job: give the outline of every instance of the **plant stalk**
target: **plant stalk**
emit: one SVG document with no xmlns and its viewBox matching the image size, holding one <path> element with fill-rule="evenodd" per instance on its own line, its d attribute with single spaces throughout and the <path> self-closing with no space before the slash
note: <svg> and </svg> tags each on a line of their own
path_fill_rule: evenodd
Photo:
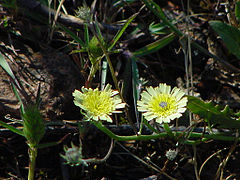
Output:
<svg viewBox="0 0 240 180">
<path fill-rule="evenodd" d="M 37 148 L 35 147 L 29 146 L 29 167 L 28 176 L 28 180 L 34 180 L 34 174 L 36 162 L 37 152 Z"/>
<path fill-rule="evenodd" d="M 107 128 L 100 122 L 96 121 L 91 121 L 97 128 L 109 136 L 109 137 L 114 139 L 118 141 L 122 141 L 139 140 L 148 140 L 161 138 L 165 137 L 169 137 L 169 132 L 164 132 L 156 134 L 147 135 L 143 135 L 139 134 L 140 135 L 123 136 L 117 135 Z M 197 140 L 184 140 L 183 144 L 189 144 L 193 145 L 194 144 L 198 144 L 205 141 L 213 139 L 213 140 L 228 141 L 240 141 L 240 140 L 239 136 L 238 138 L 230 136 L 227 136 L 219 134 L 205 134 L 196 132 L 192 132 L 189 134 L 189 138 L 193 138 Z M 183 136 L 187 133 L 185 132 L 178 131 L 174 132 L 175 137 Z"/>
</svg>

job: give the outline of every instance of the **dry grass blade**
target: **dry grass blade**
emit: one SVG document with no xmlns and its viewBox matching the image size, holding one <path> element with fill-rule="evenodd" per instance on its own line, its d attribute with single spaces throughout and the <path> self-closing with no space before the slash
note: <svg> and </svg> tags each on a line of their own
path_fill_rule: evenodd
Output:
<svg viewBox="0 0 240 180">
<path fill-rule="evenodd" d="M 146 165 L 150 168 L 160 173 L 161 174 L 162 174 L 168 178 L 172 180 L 176 180 L 176 179 L 172 177 L 163 171 L 158 167 L 153 166 L 149 164 L 137 156 L 132 153 L 121 144 L 122 143 L 117 142 L 118 145 L 120 146 L 132 156 L 136 159 L 142 163 Z"/>
<path fill-rule="evenodd" d="M 230 157 L 236 148 L 237 146 L 238 140 L 237 140 L 239 136 L 239 130 L 237 130 L 236 133 L 236 139 L 234 143 L 231 147 L 228 153 L 228 154 L 225 159 L 221 162 L 217 171 L 215 180 L 217 180 L 219 178 L 220 180 L 224 180 L 223 179 L 224 168 L 226 167 L 228 160 L 229 162 Z"/>
<path fill-rule="evenodd" d="M 61 0 L 61 1 L 56 12 L 52 26 L 50 36 L 50 42 L 52 39 L 53 34 L 55 27 L 56 23 L 60 12 L 60 10 L 62 7 L 65 0 Z"/>
<path fill-rule="evenodd" d="M 204 167 L 209 160 L 215 156 L 219 155 L 221 152 L 227 150 L 227 148 L 222 148 L 224 149 L 221 149 L 211 155 L 204 161 L 199 170 L 199 174 L 200 176 L 202 172 Z"/>
</svg>

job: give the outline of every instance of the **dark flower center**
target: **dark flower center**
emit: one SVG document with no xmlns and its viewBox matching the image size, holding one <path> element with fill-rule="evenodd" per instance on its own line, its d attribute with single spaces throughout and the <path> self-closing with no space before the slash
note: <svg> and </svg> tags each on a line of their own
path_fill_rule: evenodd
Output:
<svg viewBox="0 0 240 180">
<path fill-rule="evenodd" d="M 167 106 L 167 102 L 162 102 L 158 104 L 160 105 L 159 106 L 163 108 L 165 108 Z"/>
</svg>

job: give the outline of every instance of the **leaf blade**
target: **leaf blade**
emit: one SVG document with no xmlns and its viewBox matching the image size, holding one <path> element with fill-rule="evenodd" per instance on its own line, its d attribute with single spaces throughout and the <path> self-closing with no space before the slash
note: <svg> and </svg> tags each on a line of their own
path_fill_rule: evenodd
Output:
<svg viewBox="0 0 240 180">
<path fill-rule="evenodd" d="M 124 25 L 117 33 L 114 37 L 111 44 L 108 49 L 110 51 L 115 45 L 122 35 L 128 26 L 135 18 L 139 13 L 136 13 L 129 18 L 128 19 Z"/>
<path fill-rule="evenodd" d="M 233 54 L 240 60 L 240 31 L 236 28 L 220 21 L 210 21 L 209 23 L 210 25 L 213 29 L 221 38 L 224 42 L 230 52 Z"/>
<path fill-rule="evenodd" d="M 172 42 L 175 38 L 175 34 L 173 33 L 172 33 L 168 35 L 150 44 L 149 44 L 142 48 L 132 53 L 136 57 L 138 57 L 150 54 L 155 52 Z"/>
<path fill-rule="evenodd" d="M 8 129 L 14 133 L 18 134 L 22 136 L 24 136 L 24 133 L 20 130 L 12 126 L 11 126 L 4 122 L 0 121 L 0 125 Z"/>
<path fill-rule="evenodd" d="M 232 117 L 232 113 L 230 109 L 229 109 L 227 105 L 223 110 L 220 110 L 219 106 L 214 106 L 212 102 L 205 102 L 201 100 L 198 98 L 192 96 L 188 96 L 188 103 L 187 108 L 192 112 L 195 114 L 197 114 L 201 117 L 205 119 L 211 126 L 214 125 L 215 125 L 221 128 L 226 128 L 239 129 L 240 127 L 240 121 Z"/>
</svg>

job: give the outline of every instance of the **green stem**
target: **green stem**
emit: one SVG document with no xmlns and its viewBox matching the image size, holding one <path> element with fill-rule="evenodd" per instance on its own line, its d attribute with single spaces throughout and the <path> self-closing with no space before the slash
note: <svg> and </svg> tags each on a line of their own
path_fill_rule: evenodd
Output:
<svg viewBox="0 0 240 180">
<path fill-rule="evenodd" d="M 167 132 L 163 132 L 158 134 L 146 135 L 140 135 L 124 136 L 120 136 L 115 134 L 103 125 L 101 122 L 97 121 L 91 121 L 97 128 L 109 136 L 109 137 L 119 141 L 141 140 L 148 140 L 161 138 L 166 137 L 170 136 L 169 135 Z M 193 140 L 187 140 L 183 142 L 186 144 L 194 144 L 206 141 L 211 139 L 215 140 L 226 141 L 240 141 L 240 138 L 233 137 L 231 136 L 227 136 L 216 134 L 204 134 L 195 132 L 191 132 L 189 135 L 189 138 L 201 138 L 195 141 Z M 187 132 L 177 131 L 175 132 L 175 136 L 184 136 L 186 133 Z"/>
<path fill-rule="evenodd" d="M 96 28 L 97 24 L 94 24 L 93 28 L 92 29 L 93 32 L 98 41 L 101 48 L 106 58 L 107 62 L 108 63 L 112 78 L 113 78 L 113 81 L 115 86 L 118 91 L 121 92 L 119 87 L 118 84 L 117 78 L 116 78 L 113 66 L 109 56 L 109 54 L 107 50 L 101 40 L 98 33 L 97 32 Z M 123 98 L 121 94 L 122 93 L 119 93 L 120 96 L 123 101 Z"/>
<path fill-rule="evenodd" d="M 100 46 L 106 58 L 107 62 L 108 63 L 112 78 L 115 86 L 119 93 L 119 95 L 123 102 L 126 102 L 125 99 L 124 99 L 119 86 L 118 83 L 117 78 L 116 78 L 113 66 L 109 56 L 109 52 L 108 51 L 105 47 L 97 33 L 97 32 L 94 28 L 97 28 L 97 23 L 94 27 L 93 25 L 94 29 L 93 27 L 93 32 L 96 37 L 98 40 Z M 137 135 L 137 132 L 134 127 L 133 124 L 133 123 L 129 115 L 128 111 L 128 107 L 126 105 L 125 107 L 125 112 L 127 117 L 128 117 L 130 125 L 132 125 L 135 132 Z"/>
<path fill-rule="evenodd" d="M 37 153 L 37 148 L 35 147 L 31 147 L 33 146 L 29 145 L 29 167 L 28 176 L 28 180 L 34 180 L 34 174 L 36 161 Z"/>
<path fill-rule="evenodd" d="M 157 130 L 147 122 L 147 121 L 143 116 L 143 122 L 152 132 L 159 133 L 158 130 Z"/>
<path fill-rule="evenodd" d="M 163 126 L 164 129 L 170 137 L 174 138 L 175 137 L 172 131 L 167 123 L 164 123 Z"/>
</svg>

